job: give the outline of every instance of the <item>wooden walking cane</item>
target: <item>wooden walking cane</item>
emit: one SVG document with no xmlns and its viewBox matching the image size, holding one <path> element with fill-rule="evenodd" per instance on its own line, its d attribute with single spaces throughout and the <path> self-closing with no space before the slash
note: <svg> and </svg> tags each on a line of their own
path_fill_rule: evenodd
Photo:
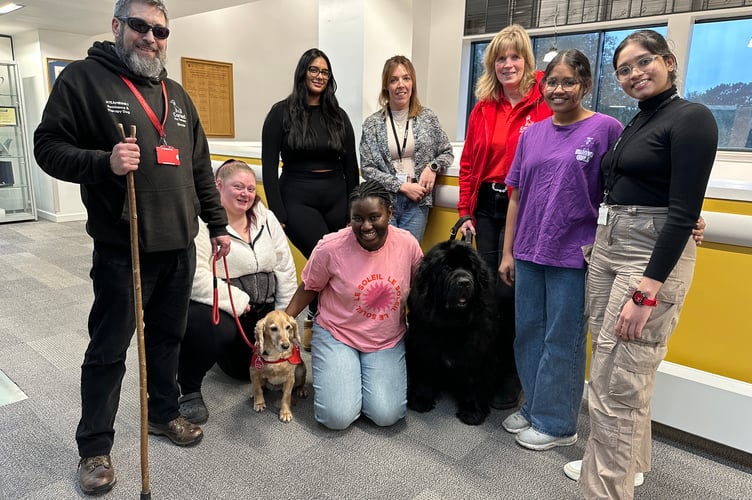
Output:
<svg viewBox="0 0 752 500">
<path fill-rule="evenodd" d="M 130 231 L 135 311 L 139 368 L 140 408 L 140 450 L 142 490 L 140 496 L 140 500 L 147 500 L 151 498 L 149 473 L 148 452 L 148 410 L 147 387 L 146 360 L 143 319 L 141 279 L 140 274 L 139 242 L 134 177 L 134 171 L 128 171 L 127 176 L 128 199 L 130 218 Z M 126 141 L 124 126 L 119 122 L 118 127 L 122 141 Z M 130 125 L 130 138 L 136 138 L 136 125 Z"/>
</svg>

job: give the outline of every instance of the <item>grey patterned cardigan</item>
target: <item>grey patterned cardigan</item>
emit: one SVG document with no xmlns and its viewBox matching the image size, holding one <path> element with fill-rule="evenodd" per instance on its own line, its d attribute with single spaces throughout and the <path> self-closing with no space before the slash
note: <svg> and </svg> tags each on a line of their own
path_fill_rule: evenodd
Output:
<svg viewBox="0 0 752 500">
<path fill-rule="evenodd" d="M 364 179 L 378 181 L 389 191 L 396 195 L 401 184 L 396 175 L 396 171 L 391 162 L 391 156 L 389 152 L 386 119 L 386 112 L 382 110 L 369 116 L 363 123 L 360 145 L 360 158 L 361 172 Z M 452 164 L 454 159 L 452 147 L 446 134 L 443 130 L 435 113 L 427 108 L 423 107 L 421 112 L 410 123 L 414 135 L 415 149 L 414 157 L 416 178 L 419 178 L 423 170 L 429 163 L 436 162 L 444 170 Z M 428 195 L 420 201 L 419 205 L 432 206 L 433 202 L 432 195 Z"/>
</svg>

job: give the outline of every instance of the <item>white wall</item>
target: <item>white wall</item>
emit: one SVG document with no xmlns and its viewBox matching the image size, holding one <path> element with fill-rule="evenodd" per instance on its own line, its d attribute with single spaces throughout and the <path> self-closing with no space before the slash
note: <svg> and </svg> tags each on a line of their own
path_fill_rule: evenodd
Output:
<svg viewBox="0 0 752 500">
<path fill-rule="evenodd" d="M 306 50 L 318 45 L 318 3 L 314 1 L 288 0 L 261 0 L 240 6 L 172 20 L 170 26 L 172 31 L 168 46 L 168 73 L 171 78 L 181 81 L 181 56 L 233 63 L 234 88 L 235 140 L 260 140 L 263 121 L 268 111 L 274 103 L 286 97 L 292 91 L 294 70 L 300 56 Z"/>
</svg>

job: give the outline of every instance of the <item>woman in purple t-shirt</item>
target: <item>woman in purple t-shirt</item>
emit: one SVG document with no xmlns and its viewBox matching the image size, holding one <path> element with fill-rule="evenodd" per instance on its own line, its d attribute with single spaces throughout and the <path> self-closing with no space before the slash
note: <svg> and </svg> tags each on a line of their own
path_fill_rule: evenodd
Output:
<svg viewBox="0 0 752 500">
<path fill-rule="evenodd" d="M 623 126 L 614 118 L 585 109 L 581 101 L 592 88 L 593 82 L 588 58 L 579 50 L 566 50 L 558 54 L 547 67 L 540 85 L 544 99 L 553 112 L 552 118 L 534 124 L 521 135 L 516 155 L 505 183 L 513 189 L 508 210 L 502 262 L 499 271 L 504 282 L 516 285 L 516 336 L 514 347 L 518 371 L 525 397 L 524 405 L 504 420 L 503 427 L 516 435 L 516 441 L 525 448 L 539 450 L 575 444 L 577 437 L 577 421 L 584 384 L 587 328 L 584 311 L 585 261 L 582 248 L 593 244 L 598 210 L 602 197 L 600 174 L 600 160 L 620 134 Z"/>
</svg>

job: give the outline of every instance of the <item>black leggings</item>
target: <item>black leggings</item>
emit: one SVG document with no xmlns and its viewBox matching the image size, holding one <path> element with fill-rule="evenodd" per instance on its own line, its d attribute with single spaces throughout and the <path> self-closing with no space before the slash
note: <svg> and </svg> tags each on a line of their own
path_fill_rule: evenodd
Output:
<svg viewBox="0 0 752 500">
<path fill-rule="evenodd" d="M 285 231 L 292 244 L 308 259 L 317 243 L 324 235 L 338 230 L 346 226 L 348 216 L 347 209 L 348 194 L 343 174 L 339 171 L 325 172 L 297 173 L 293 174 L 285 173 L 283 168 L 283 173 L 280 179 L 280 189 L 287 216 Z"/>
<path fill-rule="evenodd" d="M 181 345 L 178 370 L 178 380 L 182 395 L 200 391 L 203 379 L 208 371 L 216 362 L 227 375 L 240 380 L 250 380 L 249 370 L 252 351 L 243 338 L 231 314 L 221 311 L 219 325 L 214 325 L 212 321 L 212 307 L 192 301 L 189 306 L 187 329 Z M 272 303 L 262 307 L 258 306 L 245 315 L 240 316 L 240 322 L 249 341 L 254 343 L 254 330 L 256 322 L 274 308 Z"/>
</svg>

